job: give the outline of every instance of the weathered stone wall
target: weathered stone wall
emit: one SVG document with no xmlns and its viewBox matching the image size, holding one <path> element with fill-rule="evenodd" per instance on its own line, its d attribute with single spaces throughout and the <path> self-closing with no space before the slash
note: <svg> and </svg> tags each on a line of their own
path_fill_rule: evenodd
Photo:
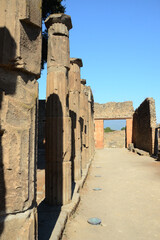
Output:
<svg viewBox="0 0 160 240">
<path fill-rule="evenodd" d="M 0 127 L 1 131 L 0 142 L 0 239 L 35 239 L 37 235 L 36 223 L 37 219 L 36 208 L 36 165 L 37 145 L 36 147 L 37 111 L 38 85 L 36 79 L 40 76 L 41 56 L 41 0 L 32 1 L 22 0 L 11 1 L 2 0 L 0 10 Z"/>
<path fill-rule="evenodd" d="M 155 135 L 156 121 L 155 102 L 153 98 L 146 98 L 142 103 L 135 111 L 134 115 L 133 116 L 133 142 L 136 148 L 138 148 L 147 151 L 151 154 L 154 154 L 154 147 Z"/>
<path fill-rule="evenodd" d="M 95 111 L 94 117 L 95 121 L 95 144 L 96 148 L 103 148 L 104 146 L 104 137 L 103 130 L 104 132 L 103 125 L 103 120 L 108 119 L 126 119 L 126 144 L 127 148 L 128 146 L 132 141 L 132 120 L 134 111 L 133 104 L 131 101 L 126 101 L 128 102 L 109 102 L 105 104 L 103 104 L 95 103 L 94 107 Z"/>
<path fill-rule="evenodd" d="M 121 131 L 105 132 L 104 133 L 104 148 L 125 148 L 126 145 L 125 140 L 125 130 L 119 130 Z"/>
<path fill-rule="evenodd" d="M 110 102 L 103 104 L 95 103 L 94 106 L 95 110 L 94 117 L 96 119 L 121 119 L 132 118 L 133 116 L 134 110 L 132 101 L 127 101 L 125 102 Z"/>
</svg>

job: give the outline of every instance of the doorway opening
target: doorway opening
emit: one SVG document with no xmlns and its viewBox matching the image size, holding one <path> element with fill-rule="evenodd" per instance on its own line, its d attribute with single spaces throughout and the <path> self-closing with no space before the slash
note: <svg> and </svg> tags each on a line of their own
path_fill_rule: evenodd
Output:
<svg viewBox="0 0 160 240">
<path fill-rule="evenodd" d="M 114 120 L 104 120 L 104 148 L 125 148 L 126 146 L 126 120 L 124 119 L 116 119 Z"/>
</svg>

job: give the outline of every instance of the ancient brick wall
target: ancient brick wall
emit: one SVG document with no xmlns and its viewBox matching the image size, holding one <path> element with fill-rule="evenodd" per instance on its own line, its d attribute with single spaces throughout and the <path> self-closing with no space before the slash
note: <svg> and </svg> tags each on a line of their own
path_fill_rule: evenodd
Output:
<svg viewBox="0 0 160 240">
<path fill-rule="evenodd" d="M 36 221 L 37 217 L 36 210 L 36 163 L 37 147 L 36 142 L 37 130 L 37 113 L 38 83 L 36 81 L 40 74 L 41 62 L 41 0 L 34 1 L 22 0 L 1 0 L 0 7 L 0 126 L 1 131 L 0 142 L 0 239 L 35 239 L 37 230 Z"/>
<path fill-rule="evenodd" d="M 97 149 L 104 148 L 104 124 L 103 120 L 95 120 L 95 131 L 94 135 L 95 139 L 95 146 Z"/>
<path fill-rule="evenodd" d="M 143 150 L 147 151 L 151 154 L 154 154 L 154 147 L 155 135 L 156 121 L 155 102 L 153 98 L 146 98 L 142 103 L 135 111 L 134 115 L 133 116 L 133 142 L 135 146 L 136 147 Z"/>
<path fill-rule="evenodd" d="M 127 101 L 125 102 L 110 102 L 103 104 L 95 103 L 94 106 L 95 111 L 94 116 L 95 119 L 121 119 L 132 118 L 134 111 L 133 105 L 132 101 Z"/>
</svg>

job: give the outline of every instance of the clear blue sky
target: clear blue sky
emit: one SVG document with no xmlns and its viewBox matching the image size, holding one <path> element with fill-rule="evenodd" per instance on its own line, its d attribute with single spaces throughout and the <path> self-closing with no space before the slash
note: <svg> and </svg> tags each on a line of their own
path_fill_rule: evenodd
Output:
<svg viewBox="0 0 160 240">
<path fill-rule="evenodd" d="M 157 122 L 160 122 L 160 0 L 103 0 L 99 1 L 95 0 L 64 0 L 66 7 L 66 14 L 70 15 L 72 19 L 73 28 L 70 32 L 70 56 L 75 57 L 82 58 L 84 67 L 81 70 L 81 77 L 87 79 L 87 85 L 91 86 L 94 96 L 95 102 L 104 103 L 113 101 L 118 102 L 131 100 L 136 109 L 146 97 L 154 97 L 156 104 Z M 39 81 L 40 85 L 40 99 L 45 98 L 45 92 L 46 70 L 44 70 Z"/>
</svg>

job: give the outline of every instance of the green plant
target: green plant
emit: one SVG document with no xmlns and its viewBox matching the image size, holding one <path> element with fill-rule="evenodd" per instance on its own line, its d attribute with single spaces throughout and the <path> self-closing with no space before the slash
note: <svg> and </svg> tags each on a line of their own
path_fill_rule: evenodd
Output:
<svg viewBox="0 0 160 240">
<path fill-rule="evenodd" d="M 110 127 L 106 127 L 105 129 L 104 127 L 104 132 L 112 132 L 116 130 L 112 130 Z"/>
</svg>

